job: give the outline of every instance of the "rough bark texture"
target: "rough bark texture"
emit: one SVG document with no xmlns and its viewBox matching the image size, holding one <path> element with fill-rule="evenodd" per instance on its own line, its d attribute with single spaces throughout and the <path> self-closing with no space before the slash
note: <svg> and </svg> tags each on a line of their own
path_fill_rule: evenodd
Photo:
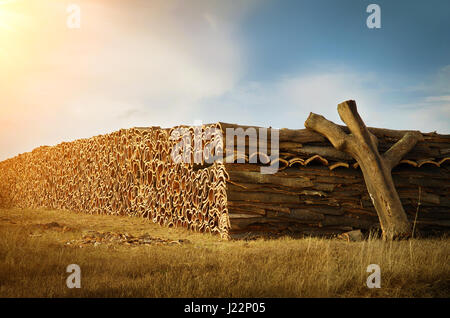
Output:
<svg viewBox="0 0 450 318">
<path fill-rule="evenodd" d="M 229 177 L 227 181 L 228 207 L 231 225 L 230 234 L 234 237 L 253 235 L 293 235 L 334 236 L 350 230 L 360 229 L 367 234 L 371 229 L 380 230 L 379 218 L 368 193 L 359 164 L 347 153 L 334 148 L 330 141 L 322 135 L 310 129 L 280 129 L 279 134 L 280 169 L 277 173 L 268 177 L 260 174 L 261 161 L 255 164 L 225 164 Z M 421 133 L 423 138 L 404 157 L 392 171 L 393 180 L 410 224 L 416 221 L 415 235 L 427 236 L 448 233 L 450 228 L 450 136 L 433 133 Z M 368 131 L 377 137 L 379 152 L 385 152 L 400 141 L 407 133 L 418 134 L 418 132 L 393 130 L 369 127 Z M 258 132 L 259 127 L 243 126 L 225 123 L 221 123 L 224 136 L 227 128 L 253 128 Z M 347 126 L 338 126 L 346 135 L 350 132 Z M 246 148 L 243 156 L 251 157 L 250 149 Z M 270 144 L 270 133 L 265 144 Z"/>
<path fill-rule="evenodd" d="M 259 174 L 259 166 L 252 164 L 225 164 L 229 177 L 227 191 L 228 210 L 230 218 L 232 236 L 238 237 L 250 233 L 271 234 L 275 235 L 284 234 L 324 236 L 331 236 L 359 228 L 365 233 L 380 228 L 378 216 L 366 188 L 361 170 L 352 168 L 339 167 L 332 170 L 320 162 L 314 162 L 304 166 L 294 166 L 286 168 L 272 176 L 272 180 L 260 180 L 266 183 L 256 182 L 254 178 L 247 178 L 246 173 Z M 418 168 L 405 163 L 393 169 L 393 179 L 409 221 L 413 223 L 417 215 L 416 234 L 423 236 L 448 233 L 450 226 L 450 172 L 447 165 L 440 167 L 428 164 Z M 273 182 L 276 178 L 288 181 L 282 182 Z"/>
</svg>

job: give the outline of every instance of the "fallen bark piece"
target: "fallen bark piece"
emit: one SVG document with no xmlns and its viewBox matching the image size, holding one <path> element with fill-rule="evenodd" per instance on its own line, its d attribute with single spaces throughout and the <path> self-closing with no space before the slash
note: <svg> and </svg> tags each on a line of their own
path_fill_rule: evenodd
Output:
<svg viewBox="0 0 450 318">
<path fill-rule="evenodd" d="M 358 242 L 363 240 L 363 236 L 361 230 L 353 230 L 339 235 L 338 238 L 343 239 L 344 239 L 349 242 Z"/>
<path fill-rule="evenodd" d="M 81 239 L 77 240 L 73 240 L 66 242 L 66 245 L 73 245 L 81 247 L 92 245 L 96 247 L 101 244 L 107 244 L 105 245 L 116 244 L 131 245 L 135 246 L 140 245 L 149 245 L 153 244 L 160 245 L 165 245 L 178 244 L 178 245 L 191 243 L 187 240 L 181 240 L 183 239 L 175 240 L 165 239 L 156 237 L 152 237 L 148 234 L 145 234 L 138 237 L 135 237 L 127 233 L 102 232 L 90 231 L 89 230 L 88 234 L 83 235 Z"/>
<path fill-rule="evenodd" d="M 378 151 L 378 138 L 368 130 L 358 113 L 355 101 L 349 100 L 338 105 L 338 112 L 340 117 L 349 129 L 350 134 L 345 133 L 341 127 L 319 115 L 311 113 L 305 123 L 305 127 L 316 131 L 326 137 L 336 149 L 350 154 L 358 163 L 363 173 L 368 192 L 378 214 L 384 238 L 388 239 L 409 237 L 411 233 L 411 226 L 407 218 L 393 182 L 391 172 L 392 168 L 397 165 L 404 155 L 412 149 L 419 140 L 424 140 L 421 132 L 408 132 L 396 143 L 381 156 Z"/>
</svg>

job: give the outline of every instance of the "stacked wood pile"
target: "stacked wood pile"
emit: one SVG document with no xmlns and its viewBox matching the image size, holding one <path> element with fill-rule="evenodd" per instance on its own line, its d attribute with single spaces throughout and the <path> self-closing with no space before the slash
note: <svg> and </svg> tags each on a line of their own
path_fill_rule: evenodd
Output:
<svg viewBox="0 0 450 318">
<path fill-rule="evenodd" d="M 41 147 L 0 163 L 0 204 L 7 207 L 67 209 L 94 214 L 103 214 L 137 216 L 149 219 L 156 223 L 170 227 L 184 227 L 195 231 L 217 233 L 224 237 L 228 236 L 229 226 L 226 201 L 226 173 L 223 165 L 219 162 L 207 166 L 195 165 L 193 159 L 190 163 L 174 161 L 170 156 L 174 147 L 181 144 L 192 150 L 185 152 L 194 156 L 193 133 L 200 137 L 196 141 L 205 144 L 221 144 L 220 136 L 208 136 L 208 130 L 218 125 L 207 126 L 186 128 L 177 133 L 172 130 L 157 127 L 141 129 L 137 128 L 122 130 L 109 134 L 62 144 L 52 147 Z"/>
<path fill-rule="evenodd" d="M 179 127 L 164 129 L 157 127 L 124 129 L 113 133 L 61 144 L 53 147 L 43 146 L 0 163 L 0 206 L 7 207 L 67 209 L 89 213 L 136 216 L 146 218 L 161 225 L 187 228 L 194 231 L 216 233 L 225 238 L 250 232 L 259 233 L 312 235 L 333 235 L 356 229 L 366 231 L 378 227 L 379 221 L 370 199 L 359 167 L 351 157 L 337 150 L 322 136 L 308 129 L 295 130 L 279 129 L 279 171 L 274 174 L 260 174 L 260 168 L 268 165 L 267 157 L 259 151 L 266 146 L 271 154 L 271 129 L 256 150 L 247 146 L 242 153 L 235 145 L 232 153 L 225 153 L 226 157 L 241 158 L 243 163 L 228 163 L 226 159 L 212 162 L 206 160 L 227 149 L 227 128 L 241 128 L 245 130 L 252 127 L 218 123 L 199 127 Z M 392 172 L 400 198 L 411 222 L 417 221 L 415 229 L 424 233 L 447 232 L 450 228 L 450 136 L 427 132 L 424 137 L 404 158 Z M 378 137 L 380 152 L 384 152 L 404 135 L 404 131 L 369 128 Z M 180 146 L 190 151 L 179 151 Z"/>
<path fill-rule="evenodd" d="M 361 171 L 355 161 L 347 154 L 337 150 L 322 136 L 309 129 L 296 130 L 280 129 L 279 136 L 280 169 L 276 174 L 270 175 L 261 174 L 259 169 L 264 161 L 254 164 L 224 164 L 230 177 L 227 190 L 231 232 L 237 236 L 241 233 L 251 232 L 304 234 L 309 235 L 333 235 L 356 229 L 366 231 L 379 228 L 379 220 L 366 188 Z M 433 133 L 423 133 L 424 141 L 419 142 L 392 171 L 395 184 L 409 220 L 416 223 L 415 230 L 425 234 L 448 232 L 450 226 L 450 136 Z M 379 152 L 385 152 L 407 132 L 374 128 L 368 129 L 379 138 Z M 247 161 L 254 156 L 246 146 L 246 153 L 237 155 Z M 227 128 L 236 128 L 236 125 L 220 123 L 225 135 Z M 270 131 L 267 140 L 267 145 L 270 145 Z M 348 132 L 347 127 L 341 126 L 344 131 Z M 252 127 L 242 126 L 244 130 Z"/>
</svg>

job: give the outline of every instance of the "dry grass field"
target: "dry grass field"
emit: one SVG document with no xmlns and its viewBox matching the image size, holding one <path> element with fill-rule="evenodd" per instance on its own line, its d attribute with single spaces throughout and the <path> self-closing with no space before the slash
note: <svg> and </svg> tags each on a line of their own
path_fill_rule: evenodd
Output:
<svg viewBox="0 0 450 318">
<path fill-rule="evenodd" d="M 0 297 L 450 297 L 450 238 L 420 239 L 397 242 L 385 242 L 375 239 L 359 242 L 312 238 L 300 239 L 287 238 L 228 241 L 221 241 L 218 237 L 187 232 L 183 229 L 166 229 L 142 219 L 116 216 L 88 215 L 67 211 L 3 209 L 0 213 Z M 81 268 L 81 289 L 66 288 L 66 267 L 70 264 L 78 264 Z M 381 289 L 369 289 L 366 285 L 368 264 L 379 264 L 381 268 Z M 98 241 L 88 240 L 95 232 L 120 234 L 126 239 Z"/>
</svg>

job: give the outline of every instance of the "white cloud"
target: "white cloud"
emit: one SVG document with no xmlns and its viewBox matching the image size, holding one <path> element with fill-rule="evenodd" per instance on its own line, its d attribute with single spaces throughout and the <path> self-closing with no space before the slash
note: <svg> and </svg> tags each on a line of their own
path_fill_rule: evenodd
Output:
<svg viewBox="0 0 450 318">
<path fill-rule="evenodd" d="M 77 1 L 81 9 L 81 30 L 67 30 L 65 22 L 65 3 L 53 0 L 41 0 L 42 11 L 33 6 L 33 17 L 40 17 L 30 23 L 30 28 L 24 31 L 24 36 L 39 36 L 48 43 L 41 42 L 35 54 L 15 65 L 7 65 L 16 75 L 14 81 L 8 74 L 0 73 L 0 105 L 9 105 L 0 110 L 0 160 L 45 144 L 52 144 L 135 126 L 170 126 L 183 122 L 188 122 L 204 100 L 222 95 L 234 87 L 244 71 L 244 64 L 241 58 L 243 47 L 235 35 L 235 28 L 244 14 L 230 4 L 222 1 L 131 1 L 103 1 L 81 0 Z M 24 43 L 21 51 L 31 51 L 29 41 Z M 252 6 L 250 1 L 239 8 Z M 33 63 L 29 65 L 24 61 L 32 58 Z M 43 14 L 49 20 L 44 22 Z"/>
<path fill-rule="evenodd" d="M 450 95 L 446 95 L 442 96 L 432 96 L 426 97 L 425 102 L 450 102 Z"/>
<path fill-rule="evenodd" d="M 409 130 L 434 131 L 441 133 L 450 133 L 450 104 L 448 95 L 434 96 L 411 96 L 411 92 L 418 93 L 399 83 L 392 86 L 386 85 L 382 76 L 374 74 L 363 74 L 343 69 L 325 71 L 286 76 L 273 82 L 259 82 L 245 83 L 222 99 L 214 101 L 207 101 L 214 107 L 209 113 L 206 107 L 203 111 L 209 122 L 217 120 L 257 125 L 298 129 L 304 128 L 304 123 L 310 112 L 318 113 L 339 124 L 343 124 L 337 112 L 337 105 L 345 100 L 354 99 L 358 106 L 358 110 L 367 126 Z M 432 87 L 441 87 L 445 84 L 441 82 Z M 421 93 L 428 93 L 433 92 L 429 89 Z M 405 103 L 404 100 L 412 100 L 415 102 Z"/>
<path fill-rule="evenodd" d="M 249 83 L 244 83 L 241 87 L 237 88 L 223 100 L 217 102 L 213 113 L 222 121 L 238 121 L 242 123 L 278 127 L 295 128 L 299 129 L 304 128 L 304 122 L 311 111 L 323 115 L 329 119 L 338 123 L 342 123 L 337 112 L 337 104 L 349 99 L 353 99 L 357 101 L 359 111 L 368 125 L 377 124 L 379 117 L 376 107 L 378 100 L 376 90 L 364 87 L 373 80 L 373 75 L 364 75 L 348 72 L 331 72 L 303 74 L 292 76 L 286 76 L 274 82 L 266 83 L 255 82 Z"/>
</svg>

